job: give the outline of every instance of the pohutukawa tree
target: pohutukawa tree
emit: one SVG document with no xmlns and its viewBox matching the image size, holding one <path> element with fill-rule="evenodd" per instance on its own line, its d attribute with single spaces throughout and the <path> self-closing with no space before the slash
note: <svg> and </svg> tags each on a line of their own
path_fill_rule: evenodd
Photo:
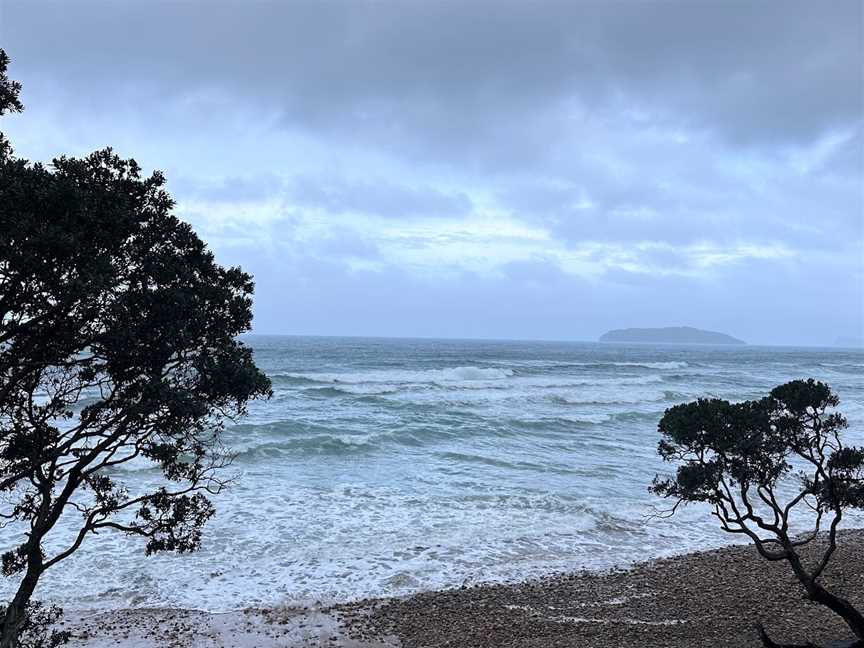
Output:
<svg viewBox="0 0 864 648">
<path fill-rule="evenodd" d="M 837 531 L 846 510 L 864 508 L 864 448 L 843 445 L 842 434 L 848 423 L 835 409 L 840 401 L 825 383 L 810 380 L 796 380 L 772 389 L 769 396 L 760 400 L 733 403 L 717 399 L 703 399 L 669 408 L 658 425 L 662 437 L 658 450 L 663 459 L 680 463 L 674 478 L 655 478 L 651 491 L 675 501 L 671 514 L 683 503 L 707 502 L 724 531 L 749 537 L 762 557 L 769 561 L 787 561 L 809 599 L 826 606 L 842 617 L 857 638 L 864 641 L 864 616 L 847 600 L 827 590 L 820 580 L 837 548 Z M 806 560 L 801 548 L 817 540 L 817 559 Z M 763 628 L 758 626 L 764 645 L 775 646 Z M 809 530 L 803 534 L 795 522 L 809 524 Z"/>
<path fill-rule="evenodd" d="M 18 542 L 2 554 L 2 573 L 18 579 L 17 593 L 1 613 L 0 648 L 15 646 L 34 623 L 34 613 L 46 614 L 30 601 L 39 580 L 82 546 L 90 534 L 109 531 L 146 538 L 146 552 L 191 551 L 200 546 L 202 527 L 215 511 L 207 496 L 225 487 L 231 454 L 221 441 L 225 423 L 243 414 L 249 399 L 269 396 L 270 382 L 255 366 L 251 351 L 236 338 L 250 327 L 253 282 L 241 269 L 221 267 L 189 226 L 172 215 L 173 203 L 158 172 L 145 178 L 135 160 L 123 160 L 107 149 L 81 159 L 61 157 L 48 166 L 14 158 L 7 144 L 0 155 L 0 513 L 9 533 L 20 528 Z M 117 467 L 132 461 L 149 461 L 162 470 L 162 485 L 142 493 L 118 479 Z M 0 113 L 21 109 L 17 86 L 5 77 L 7 58 L 0 51 Z M 66 533 L 74 520 L 73 534 L 57 538 L 61 519 Z M 46 539 L 55 547 L 63 547 L 48 553 Z"/>
</svg>

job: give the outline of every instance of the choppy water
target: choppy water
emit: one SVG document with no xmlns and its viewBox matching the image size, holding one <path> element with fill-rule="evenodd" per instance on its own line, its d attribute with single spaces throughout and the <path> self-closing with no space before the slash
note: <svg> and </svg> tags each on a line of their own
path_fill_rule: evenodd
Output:
<svg viewBox="0 0 864 648">
<path fill-rule="evenodd" d="M 496 342 L 275 337 L 249 337 L 260 366 L 272 377 L 275 393 L 271 401 L 253 404 L 248 420 L 229 430 L 228 441 L 239 453 L 237 466 L 243 473 L 237 486 L 217 500 L 218 514 L 208 526 L 203 550 L 194 555 L 145 557 L 138 540 L 108 535 L 92 538 L 76 556 L 56 568 L 39 595 L 72 606 L 176 605 L 214 610 L 309 599 L 347 599 L 370 595 L 398 594 L 477 581 L 521 578 L 555 570 L 607 566 L 729 542 L 702 510 L 690 509 L 673 521 L 644 519 L 656 502 L 646 489 L 656 471 L 666 469 L 655 455 L 657 423 L 665 407 L 703 395 L 739 400 L 760 397 L 776 384 L 803 376 L 829 381 L 842 398 L 852 437 L 864 444 L 864 352 L 820 349 L 617 346 L 581 343 Z M 159 473 L 137 467 L 126 475 L 134 484 L 154 481 Z"/>
</svg>

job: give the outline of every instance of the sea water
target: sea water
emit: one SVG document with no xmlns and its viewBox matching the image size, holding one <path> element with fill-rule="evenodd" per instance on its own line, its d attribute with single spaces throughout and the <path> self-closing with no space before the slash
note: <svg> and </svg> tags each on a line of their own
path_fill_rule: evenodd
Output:
<svg viewBox="0 0 864 648">
<path fill-rule="evenodd" d="M 646 490 L 655 474 L 671 469 L 657 458 L 657 423 L 667 407 L 699 397 L 758 399 L 779 383 L 804 376 L 826 381 L 840 394 L 851 441 L 864 444 L 864 352 L 834 349 L 615 345 L 580 343 L 328 338 L 249 336 L 258 365 L 273 379 L 273 399 L 251 404 L 248 417 L 228 429 L 225 440 L 236 452 L 237 484 L 216 498 L 217 515 L 206 527 L 202 549 L 196 554 L 144 556 L 143 541 L 108 532 L 90 538 L 79 552 L 47 573 L 36 596 L 72 607 L 177 606 L 216 610 L 314 600 L 340 601 L 481 582 L 522 579 L 556 571 L 608 567 L 730 542 L 703 508 L 687 508 L 670 520 L 650 516 L 660 501 Z M 117 474 L 136 488 L 159 483 L 159 471 L 138 463 Z M 56 530 L 57 547 L 70 537 L 74 517 Z M 6 578 L 4 594 L 16 583 Z"/>
</svg>

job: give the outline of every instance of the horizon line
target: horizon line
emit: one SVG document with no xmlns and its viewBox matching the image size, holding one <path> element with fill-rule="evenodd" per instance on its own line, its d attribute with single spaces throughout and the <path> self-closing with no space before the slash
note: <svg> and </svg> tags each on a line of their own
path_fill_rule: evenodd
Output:
<svg viewBox="0 0 864 648">
<path fill-rule="evenodd" d="M 564 343 L 595 344 L 609 346 L 673 346 L 684 347 L 688 346 L 729 348 L 798 348 L 828 350 L 838 351 L 842 350 L 864 352 L 864 346 L 852 346 L 801 344 L 751 343 L 746 341 L 742 344 L 717 344 L 662 342 L 602 342 L 597 339 L 591 340 L 582 339 L 538 338 L 480 337 L 433 336 L 413 335 L 379 335 L 345 334 L 278 333 L 257 331 L 243 333 L 240 337 L 249 336 L 289 337 L 302 338 L 333 338 L 383 340 L 417 340 L 440 341 L 493 342 Z"/>
</svg>

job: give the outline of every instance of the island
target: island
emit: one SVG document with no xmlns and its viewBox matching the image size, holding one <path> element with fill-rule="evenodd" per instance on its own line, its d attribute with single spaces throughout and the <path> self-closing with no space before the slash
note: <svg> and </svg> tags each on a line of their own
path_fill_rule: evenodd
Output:
<svg viewBox="0 0 864 648">
<path fill-rule="evenodd" d="M 651 343 L 692 344 L 727 345 L 742 345 L 747 343 L 727 334 L 699 329 L 685 326 L 686 327 L 638 328 L 616 329 L 603 334 L 599 339 L 600 342 Z"/>
</svg>

